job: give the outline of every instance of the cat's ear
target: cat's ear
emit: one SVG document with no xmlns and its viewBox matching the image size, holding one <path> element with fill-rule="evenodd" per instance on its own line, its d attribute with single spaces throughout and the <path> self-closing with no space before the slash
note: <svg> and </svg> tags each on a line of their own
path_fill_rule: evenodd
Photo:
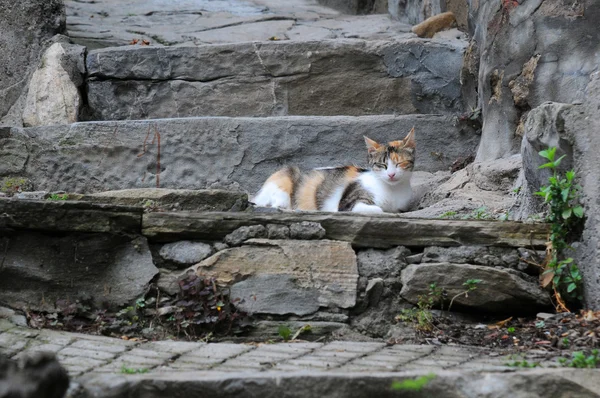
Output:
<svg viewBox="0 0 600 398">
<path fill-rule="evenodd" d="M 376 151 L 382 146 L 375 141 L 365 136 L 364 137 L 365 143 L 369 153 L 375 152 Z"/>
<path fill-rule="evenodd" d="M 405 148 L 410 148 L 414 149 L 416 145 L 415 146 L 415 141 L 414 137 L 415 133 L 414 125 L 413 127 L 403 141 L 404 145 L 402 146 Z"/>
</svg>

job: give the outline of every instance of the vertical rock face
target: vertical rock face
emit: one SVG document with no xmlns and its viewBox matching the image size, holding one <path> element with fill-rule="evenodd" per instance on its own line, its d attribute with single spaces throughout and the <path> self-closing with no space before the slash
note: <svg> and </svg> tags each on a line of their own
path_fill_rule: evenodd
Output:
<svg viewBox="0 0 600 398">
<path fill-rule="evenodd" d="M 7 0 L 0 0 L 0 118 L 4 124 L 20 125 L 20 115 L 12 114 L 7 116 L 11 108 L 17 101 L 27 85 L 31 74 L 37 65 L 40 54 L 44 46 L 44 42 L 56 34 L 65 32 L 65 20 L 64 7 L 61 0 L 25 0 L 21 1 Z"/>
<path fill-rule="evenodd" d="M 478 100 L 484 119 L 481 142 L 476 160 L 480 162 L 504 157 L 517 153 L 523 134 L 526 117 L 529 111 L 547 101 L 570 103 L 583 100 L 590 73 L 594 71 L 600 61 L 600 32 L 597 28 L 597 22 L 600 18 L 600 10 L 595 1 L 587 0 L 575 3 L 565 0 L 533 0 L 525 2 L 510 1 L 472 0 L 470 4 L 470 29 L 480 53 L 480 64 L 478 74 Z"/>
<path fill-rule="evenodd" d="M 77 121 L 82 103 L 82 99 L 79 92 L 79 88 L 82 84 L 85 71 L 84 59 L 85 47 L 66 43 L 53 43 L 43 55 L 40 67 L 35 71 L 31 79 L 23 113 L 23 125 L 27 127 L 73 123 Z"/>
<path fill-rule="evenodd" d="M 555 103 L 548 103 L 532 110 L 529 114 L 525 128 L 526 137 L 523 141 L 522 151 L 523 155 L 523 187 L 520 200 L 518 217 L 524 218 L 540 209 L 540 201 L 531 194 L 542 184 L 546 184 L 549 174 L 542 173 L 537 168 L 542 160 L 537 153 L 539 149 L 551 146 L 558 147 L 559 154 L 566 154 L 564 169 L 572 168 L 577 172 L 576 182 L 582 186 L 581 198 L 585 211 L 585 224 L 581 240 L 573 245 L 576 249 L 573 256 L 582 272 L 585 296 L 585 307 L 600 309 L 600 200 L 600 180 L 597 175 L 600 168 L 600 157 L 597 152 L 600 147 L 600 119 L 599 115 L 600 105 L 600 74 L 597 72 L 589 75 L 590 81 L 584 91 L 587 97 L 583 105 L 574 105 Z"/>
</svg>

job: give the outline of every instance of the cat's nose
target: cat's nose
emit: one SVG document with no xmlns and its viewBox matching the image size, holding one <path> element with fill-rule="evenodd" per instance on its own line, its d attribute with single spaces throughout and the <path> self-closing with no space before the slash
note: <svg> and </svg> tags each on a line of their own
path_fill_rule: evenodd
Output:
<svg viewBox="0 0 600 398">
<path fill-rule="evenodd" d="M 395 172 L 390 172 L 392 173 L 388 173 L 389 178 L 392 179 L 393 179 L 396 174 Z"/>
</svg>

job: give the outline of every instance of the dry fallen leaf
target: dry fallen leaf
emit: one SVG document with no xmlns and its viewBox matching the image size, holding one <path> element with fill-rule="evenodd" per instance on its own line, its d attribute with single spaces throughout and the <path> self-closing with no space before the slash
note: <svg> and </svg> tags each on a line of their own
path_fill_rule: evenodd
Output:
<svg viewBox="0 0 600 398">
<path fill-rule="evenodd" d="M 493 329 L 498 329 L 502 328 L 509 322 L 514 318 L 512 317 L 510 317 L 506 319 L 498 322 L 492 325 L 488 325 L 488 329 L 492 330 Z"/>
</svg>

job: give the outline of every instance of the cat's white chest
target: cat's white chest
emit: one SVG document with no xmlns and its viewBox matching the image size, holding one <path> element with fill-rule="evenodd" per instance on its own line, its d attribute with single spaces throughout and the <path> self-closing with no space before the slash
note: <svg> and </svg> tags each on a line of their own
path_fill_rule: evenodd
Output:
<svg viewBox="0 0 600 398">
<path fill-rule="evenodd" d="M 359 178 L 363 187 L 369 191 L 373 196 L 375 204 L 380 207 L 386 212 L 395 212 L 408 210 L 408 207 L 412 198 L 412 189 L 410 183 L 410 177 L 403 181 L 402 181 L 395 185 L 389 185 L 382 181 L 371 173 L 363 173 Z"/>
</svg>

